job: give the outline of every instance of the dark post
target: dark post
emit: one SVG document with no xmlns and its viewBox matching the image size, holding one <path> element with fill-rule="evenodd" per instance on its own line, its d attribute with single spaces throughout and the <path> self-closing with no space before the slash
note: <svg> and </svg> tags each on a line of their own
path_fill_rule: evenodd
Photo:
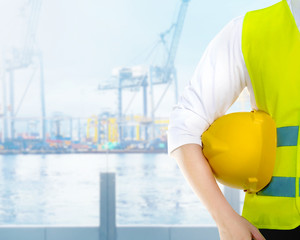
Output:
<svg viewBox="0 0 300 240">
<path fill-rule="evenodd" d="M 101 173 L 100 176 L 100 230 L 99 239 L 102 240 L 116 240 L 116 211 L 115 183 L 115 173 Z"/>
</svg>

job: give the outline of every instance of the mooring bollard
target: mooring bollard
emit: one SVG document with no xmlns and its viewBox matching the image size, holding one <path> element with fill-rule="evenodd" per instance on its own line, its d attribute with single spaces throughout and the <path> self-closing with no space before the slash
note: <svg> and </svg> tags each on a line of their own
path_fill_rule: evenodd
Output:
<svg viewBox="0 0 300 240">
<path fill-rule="evenodd" d="M 100 211 L 100 224 L 99 239 L 102 240 L 116 240 L 116 210 L 115 177 L 115 173 L 110 173 L 106 172 L 104 173 L 100 173 L 100 205 L 99 209 Z"/>
</svg>

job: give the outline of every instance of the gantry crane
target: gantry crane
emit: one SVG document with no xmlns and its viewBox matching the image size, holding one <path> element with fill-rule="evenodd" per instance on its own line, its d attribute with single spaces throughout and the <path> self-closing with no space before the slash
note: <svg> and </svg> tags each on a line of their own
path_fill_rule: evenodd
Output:
<svg viewBox="0 0 300 240">
<path fill-rule="evenodd" d="M 15 122 L 17 113 L 27 92 L 28 88 L 26 89 L 20 102 L 17 109 L 15 109 L 14 82 L 14 71 L 19 69 L 26 68 L 33 64 L 33 58 L 37 57 L 39 65 L 40 75 L 40 88 L 41 110 L 42 136 L 43 142 L 45 142 L 46 130 L 45 110 L 44 87 L 44 79 L 43 66 L 42 55 L 40 51 L 36 49 L 35 42 L 35 38 L 37 29 L 40 10 L 41 8 L 42 0 L 29 0 L 26 4 L 25 8 L 30 9 L 29 13 L 27 25 L 27 29 L 25 38 L 23 46 L 21 49 L 11 49 L 11 57 L 4 56 L 4 66 L 5 72 L 3 77 L 2 75 L 3 95 L 3 137 L 6 142 L 8 138 L 9 128 L 10 130 L 10 138 L 13 139 L 15 138 Z M 5 73 L 7 73 L 9 77 L 9 86 L 6 85 Z M 9 89 L 9 106 L 7 103 L 7 89 Z M 8 128 L 8 121 L 10 126 Z M 8 118 L 8 112 L 10 113 Z M 32 78 L 34 75 L 32 73 Z M 30 79 L 29 83 L 32 81 Z"/>
<path fill-rule="evenodd" d="M 153 124 L 156 112 L 170 85 L 174 83 L 175 100 L 177 103 L 178 95 L 176 71 L 174 64 L 185 17 L 190 0 L 181 0 L 181 6 L 177 17 L 177 21 L 171 25 L 169 29 L 163 33 L 160 34 L 160 42 L 166 47 L 167 53 L 167 61 L 161 66 L 153 66 L 151 65 L 146 69 L 141 66 L 129 67 L 123 67 L 116 70 L 108 84 L 104 85 L 99 85 L 98 90 L 107 90 L 118 89 L 118 112 L 119 134 L 119 141 L 122 142 L 122 129 L 121 125 L 123 120 L 122 93 L 123 89 L 142 89 L 143 93 L 143 111 L 144 119 L 150 119 L 149 123 Z M 154 90 L 154 86 L 159 84 L 165 84 L 166 86 L 158 101 L 155 104 L 153 94 Z M 165 36 L 171 33 L 172 31 L 173 34 L 170 46 L 168 47 L 165 40 Z M 148 103 L 147 101 L 148 97 L 147 88 L 150 87 L 150 116 L 148 116 Z M 152 131 L 152 139 L 154 133 Z"/>
</svg>

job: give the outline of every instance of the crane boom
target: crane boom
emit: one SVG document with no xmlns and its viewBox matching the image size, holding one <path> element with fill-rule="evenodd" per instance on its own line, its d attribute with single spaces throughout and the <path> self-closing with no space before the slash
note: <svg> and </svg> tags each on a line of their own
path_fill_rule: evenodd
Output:
<svg viewBox="0 0 300 240">
<path fill-rule="evenodd" d="M 35 38 L 37 30 L 38 23 L 41 6 L 42 1 L 40 0 L 32 0 L 28 3 L 31 4 L 31 11 L 30 13 L 28 22 L 26 35 L 22 53 L 20 61 L 20 67 L 24 67 L 28 66 L 31 62 L 31 58 L 34 52 Z"/>
<path fill-rule="evenodd" d="M 161 82 L 168 82 L 170 78 L 170 75 L 173 71 L 174 66 L 174 62 L 176 55 L 182 30 L 183 28 L 184 21 L 186 14 L 188 6 L 189 1 L 191 0 L 182 0 L 182 1 L 176 24 L 175 25 L 175 29 L 173 35 L 172 40 L 168 54 L 167 60 L 165 64 L 164 70 L 163 81 Z"/>
</svg>

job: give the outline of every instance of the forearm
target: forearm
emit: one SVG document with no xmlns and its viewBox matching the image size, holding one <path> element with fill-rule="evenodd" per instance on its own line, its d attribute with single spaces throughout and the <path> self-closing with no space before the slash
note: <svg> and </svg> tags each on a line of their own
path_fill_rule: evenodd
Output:
<svg viewBox="0 0 300 240">
<path fill-rule="evenodd" d="M 183 174 L 195 193 L 199 197 L 206 207 L 216 222 L 218 226 L 222 226 L 225 220 L 226 222 L 230 216 L 238 215 L 232 208 L 222 193 L 217 183 L 210 167 L 206 159 L 203 154 L 201 146 L 194 144 L 188 144 L 182 146 L 178 148 L 172 152 L 171 156 L 175 158 Z"/>
</svg>

